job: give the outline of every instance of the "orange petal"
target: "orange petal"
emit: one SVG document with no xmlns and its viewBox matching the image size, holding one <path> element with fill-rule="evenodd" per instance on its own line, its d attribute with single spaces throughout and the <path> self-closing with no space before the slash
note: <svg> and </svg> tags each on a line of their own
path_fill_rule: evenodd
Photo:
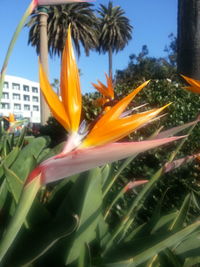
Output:
<svg viewBox="0 0 200 267">
<path fill-rule="evenodd" d="M 68 118 L 66 112 L 62 103 L 59 99 L 56 93 L 53 91 L 44 71 L 41 64 L 39 64 L 39 68 L 40 84 L 41 90 L 46 101 L 53 115 L 56 119 L 65 129 L 69 131 L 69 123 Z"/>
<path fill-rule="evenodd" d="M 127 96 L 120 101 L 115 105 L 107 112 L 106 112 L 104 116 L 103 115 L 95 125 L 94 127 L 100 127 L 106 124 L 107 122 L 118 119 L 121 114 L 126 108 L 128 105 L 139 91 L 141 91 L 149 82 L 150 81 L 146 81 Z"/>
<path fill-rule="evenodd" d="M 169 105 L 169 104 L 158 109 L 154 109 L 141 113 L 132 115 L 128 117 L 122 118 L 106 123 L 102 126 L 98 128 L 93 128 L 86 138 L 83 142 L 81 147 L 87 147 L 92 146 L 103 145 L 107 143 L 114 142 L 126 136 L 153 119 L 154 118 L 164 109 Z"/>
<path fill-rule="evenodd" d="M 195 86 L 200 88 L 200 81 L 190 78 L 184 75 L 181 75 L 190 85 Z"/>
<path fill-rule="evenodd" d="M 15 117 L 13 113 L 9 113 L 9 122 L 15 122 Z"/>
<path fill-rule="evenodd" d="M 106 86 L 102 83 L 99 81 L 98 80 L 98 84 L 96 84 L 92 83 L 93 87 L 99 91 L 103 96 L 110 98 L 110 96 Z"/>
<path fill-rule="evenodd" d="M 100 107 L 104 105 L 107 101 L 107 99 L 102 97 L 103 98 L 97 98 L 96 101 L 95 99 L 93 103 L 95 104 L 93 105 Z"/>
<path fill-rule="evenodd" d="M 106 87 L 102 82 L 98 81 L 98 84 L 96 84 L 92 83 L 92 84 L 94 87 L 96 89 L 104 96 L 108 98 L 113 99 L 114 97 L 114 91 L 112 83 L 112 79 L 110 77 L 109 78 L 107 74 L 104 75 L 106 75 L 107 85 Z"/>
<path fill-rule="evenodd" d="M 185 89 L 194 93 L 198 93 L 199 95 L 200 91 L 200 88 L 191 86 L 186 86 L 182 88 Z"/>
<path fill-rule="evenodd" d="M 78 131 L 79 126 L 80 122 L 82 104 L 82 100 L 80 87 L 80 83 L 78 70 L 73 49 L 71 37 L 71 31 L 69 26 L 68 34 L 66 42 L 66 44 L 63 51 L 62 57 L 61 78 L 60 76 L 61 84 L 61 94 L 63 103 L 69 120 L 70 128 L 71 131 Z"/>
<path fill-rule="evenodd" d="M 103 91 L 100 85 L 99 84 L 91 83 L 94 88 L 98 91 L 99 91 L 104 97 L 106 93 L 104 90 Z M 107 96 L 107 95 L 106 94 L 106 96 Z"/>
</svg>

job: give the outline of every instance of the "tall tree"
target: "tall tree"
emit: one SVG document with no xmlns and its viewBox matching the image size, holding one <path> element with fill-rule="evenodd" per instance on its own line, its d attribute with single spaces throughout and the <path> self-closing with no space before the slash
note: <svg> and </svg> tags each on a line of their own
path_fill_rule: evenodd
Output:
<svg viewBox="0 0 200 267">
<path fill-rule="evenodd" d="M 66 35 L 69 24 L 71 24 L 71 28 L 72 36 L 78 55 L 80 55 L 80 43 L 82 44 L 87 56 L 90 49 L 95 49 L 98 44 L 97 23 L 97 19 L 93 12 L 91 3 L 75 3 L 73 4 L 62 5 L 56 6 L 50 6 L 48 9 L 47 32 L 48 36 L 48 49 L 51 56 L 56 54 L 60 55 L 63 49 L 65 43 Z M 28 43 L 35 47 L 38 54 L 40 50 L 39 41 L 39 14 L 36 10 L 32 15 L 29 21 L 26 26 L 30 27 Z"/>
<path fill-rule="evenodd" d="M 177 49 L 178 55 L 177 62 L 178 72 L 199 80 L 200 80 L 200 0 L 178 0 L 178 26 L 177 45 Z"/>
<path fill-rule="evenodd" d="M 113 7 L 113 4 L 110 0 L 107 6 L 101 4 L 99 10 L 98 8 L 99 20 L 99 28 L 100 32 L 99 41 L 99 45 L 98 49 L 100 53 L 104 53 L 108 52 L 109 62 L 109 75 L 112 79 L 112 58 L 113 52 L 117 52 L 124 49 L 124 48 L 128 43 L 129 39 L 130 41 L 132 37 L 132 27 L 129 20 L 126 16 L 124 16 L 125 12 L 124 11 L 121 7 L 117 6 Z"/>
</svg>

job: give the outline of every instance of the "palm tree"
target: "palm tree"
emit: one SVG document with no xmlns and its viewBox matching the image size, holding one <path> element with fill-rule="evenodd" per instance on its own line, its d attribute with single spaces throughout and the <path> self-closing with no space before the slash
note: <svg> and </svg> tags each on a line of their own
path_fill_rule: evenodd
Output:
<svg viewBox="0 0 200 267">
<path fill-rule="evenodd" d="M 177 64 L 178 72 L 187 76 L 200 80 L 200 59 L 199 61 L 200 55 L 200 0 L 178 0 L 178 24 L 177 47 Z"/>
<path fill-rule="evenodd" d="M 55 6 L 50 6 L 48 9 L 47 32 L 48 36 L 48 49 L 51 57 L 56 54 L 60 55 L 63 49 L 65 43 L 66 35 L 69 24 L 71 24 L 71 28 L 72 36 L 78 55 L 80 55 L 80 43 L 83 45 L 86 55 L 88 55 L 90 49 L 95 49 L 98 44 L 97 23 L 97 19 L 93 12 L 91 3 L 74 3 L 72 4 L 63 5 Z M 37 54 L 39 54 L 40 48 L 39 44 L 40 40 L 39 35 L 39 12 L 35 11 L 32 15 L 29 21 L 26 26 L 30 27 L 28 43 L 36 47 Z"/>
<path fill-rule="evenodd" d="M 132 27 L 128 18 L 124 16 L 125 12 L 124 11 L 121 7 L 117 6 L 113 7 L 113 3 L 110 1 L 107 8 L 106 6 L 101 4 L 99 9 L 97 11 L 100 16 L 99 19 L 99 29 L 100 33 L 99 40 L 99 45 L 98 50 L 100 53 L 104 53 L 108 52 L 109 60 L 109 75 L 112 79 L 112 56 L 113 52 L 117 52 L 124 49 L 124 48 L 128 43 L 129 39 L 130 41 L 132 37 Z"/>
</svg>

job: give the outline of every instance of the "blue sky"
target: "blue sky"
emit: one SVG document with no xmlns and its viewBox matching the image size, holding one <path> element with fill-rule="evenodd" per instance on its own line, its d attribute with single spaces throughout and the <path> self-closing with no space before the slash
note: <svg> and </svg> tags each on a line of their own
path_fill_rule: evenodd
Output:
<svg viewBox="0 0 200 267">
<path fill-rule="evenodd" d="M 173 32 L 176 36 L 177 6 L 177 0 L 150 0 L 113 0 L 113 5 L 120 5 L 124 10 L 126 15 L 130 20 L 132 26 L 134 27 L 133 32 L 133 38 L 125 48 L 124 50 L 113 56 L 113 74 L 116 69 L 122 69 L 126 67 L 129 60 L 129 55 L 131 54 L 140 52 L 143 44 L 147 45 L 149 50 L 149 54 L 156 57 L 165 56 L 164 49 L 165 45 L 169 44 L 169 40 L 168 35 Z M 28 35 L 28 29 L 24 29 L 21 33 L 15 47 L 8 66 L 7 74 L 23 77 L 31 80 L 38 81 L 38 60 L 34 48 L 27 45 Z M 18 1 L 14 0 L 10 1 L 6 0 L 1 0 L 0 19 L 1 28 L 0 29 L 0 66 L 2 66 L 5 54 L 15 28 L 22 15 L 29 4 L 29 0 Z M 81 78 L 82 89 L 83 93 L 93 90 L 90 82 L 96 82 L 97 79 L 105 81 L 104 73 L 108 71 L 108 60 L 107 55 L 100 55 L 95 52 L 91 52 L 89 57 L 86 57 L 83 51 L 78 61 L 78 65 L 81 70 L 82 75 Z M 50 71 L 50 78 L 51 82 L 55 78 L 59 78 L 60 67 L 59 58 L 49 59 Z M 97 8 L 99 4 L 107 4 L 109 0 L 96 0 L 95 5 Z"/>
</svg>

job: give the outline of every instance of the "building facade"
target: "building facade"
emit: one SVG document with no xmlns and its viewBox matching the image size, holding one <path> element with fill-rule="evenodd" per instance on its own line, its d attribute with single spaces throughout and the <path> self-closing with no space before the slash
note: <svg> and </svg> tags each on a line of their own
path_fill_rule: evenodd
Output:
<svg viewBox="0 0 200 267">
<path fill-rule="evenodd" d="M 31 123 L 40 123 L 41 121 L 40 90 L 39 83 L 35 82 L 19 77 L 14 76 L 6 75 L 5 79 L 0 107 L 0 116 L 9 116 L 9 113 L 13 113 L 16 119 L 27 119 Z"/>
</svg>

